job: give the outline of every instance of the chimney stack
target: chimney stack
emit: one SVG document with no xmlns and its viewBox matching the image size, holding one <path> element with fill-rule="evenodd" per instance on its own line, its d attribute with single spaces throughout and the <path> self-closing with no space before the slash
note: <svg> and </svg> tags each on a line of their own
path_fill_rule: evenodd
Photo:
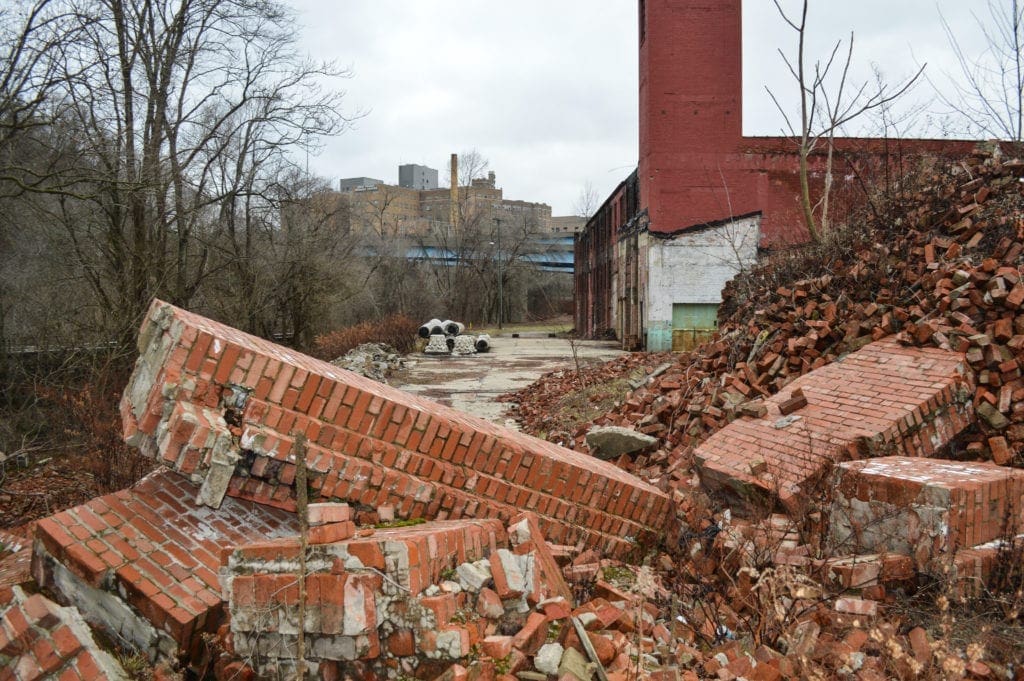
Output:
<svg viewBox="0 0 1024 681">
<path fill-rule="evenodd" d="M 458 224 L 458 158 L 457 154 L 452 153 L 450 166 L 451 168 L 450 193 L 450 223 L 453 230 L 457 228 Z"/>
</svg>

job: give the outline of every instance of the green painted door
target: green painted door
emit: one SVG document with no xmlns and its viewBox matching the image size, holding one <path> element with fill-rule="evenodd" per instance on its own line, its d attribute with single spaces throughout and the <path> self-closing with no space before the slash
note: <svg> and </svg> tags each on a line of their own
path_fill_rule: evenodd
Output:
<svg viewBox="0 0 1024 681">
<path fill-rule="evenodd" d="M 681 303 L 673 304 L 672 327 L 672 351 L 684 351 L 689 350 L 710 337 L 717 328 L 717 304 L 690 304 Z"/>
</svg>

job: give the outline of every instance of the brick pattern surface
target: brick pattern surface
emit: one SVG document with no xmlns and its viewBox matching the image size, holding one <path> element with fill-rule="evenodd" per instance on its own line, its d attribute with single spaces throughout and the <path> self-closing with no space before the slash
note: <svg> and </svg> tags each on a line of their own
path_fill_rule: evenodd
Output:
<svg viewBox="0 0 1024 681">
<path fill-rule="evenodd" d="M 985 462 L 962 462 L 898 456 L 842 463 L 836 469 L 834 480 L 835 493 L 830 516 L 830 536 L 836 545 L 849 551 L 870 552 L 891 551 L 915 556 L 918 567 L 924 570 L 942 569 L 936 559 L 950 556 L 959 549 L 968 549 L 1004 537 L 1009 532 L 1024 527 L 1024 471 Z"/>
<path fill-rule="evenodd" d="M 112 657 L 98 648 L 87 626 L 73 610 L 60 607 L 40 594 L 27 595 L 19 589 L 14 589 L 5 603 L 0 603 L 0 679 L 7 681 L 34 681 L 38 679 L 59 679 L 65 681 L 127 680 L 127 676 Z"/>
<path fill-rule="evenodd" d="M 227 488 L 227 495 L 293 509 L 295 433 L 304 433 L 308 440 L 307 459 L 316 500 L 335 500 L 372 506 L 394 505 L 397 517 L 441 519 L 489 516 L 507 520 L 526 507 L 536 512 L 547 536 L 555 543 L 585 542 L 619 556 L 632 548 L 629 539 L 647 530 L 661 531 L 671 517 L 668 496 L 611 464 L 490 423 L 387 386 L 156 300 L 140 330 L 140 358 L 121 405 L 127 440 L 188 476 L 207 476 L 225 432 L 229 432 L 241 457 Z"/>
<path fill-rule="evenodd" d="M 551 634 L 551 624 L 574 613 L 571 594 L 532 513 L 523 513 L 506 530 L 497 519 L 433 521 L 414 526 L 361 531 L 363 536 L 331 544 L 308 546 L 305 555 L 306 578 L 300 581 L 300 544 L 297 537 L 241 546 L 227 554 L 222 576 L 230 609 L 231 651 L 236 661 L 246 660 L 259 678 L 271 678 L 295 665 L 299 627 L 305 632 L 306 667 L 320 679 L 358 674 L 345 665 L 357 660 L 364 665 L 360 678 L 390 678 L 398 668 L 408 677 L 436 678 L 438 661 L 464 661 L 476 651 L 493 649 L 499 626 L 519 628 L 516 636 L 505 636 L 499 659 L 514 653 L 525 662 Z M 570 627 L 561 626 L 563 637 Z"/>
<path fill-rule="evenodd" d="M 713 435 L 695 451 L 703 480 L 712 487 L 747 486 L 778 495 L 784 503 L 793 502 L 824 472 L 830 462 L 889 454 L 928 456 L 937 452 L 973 420 L 964 355 L 933 348 L 905 347 L 891 337 L 870 344 L 840 360 L 801 376 L 780 392 L 766 400 L 767 414 L 759 418 L 741 417 Z M 784 418 L 780 408 L 801 392 L 808 402 Z"/>
<path fill-rule="evenodd" d="M 48 560 L 56 560 L 89 586 L 118 595 L 145 620 L 170 635 L 182 651 L 190 651 L 200 634 L 219 625 L 223 610 L 218 572 L 223 548 L 297 533 L 298 522 L 294 515 L 274 508 L 227 499 L 218 511 L 194 503 L 199 488 L 179 473 L 163 469 L 144 477 L 135 487 L 91 500 L 87 503 L 43 519 L 37 524 L 36 577 L 42 587 L 59 590 L 45 566 Z M 92 613 L 82 604 L 87 619 L 103 621 L 105 613 Z M 66 601 L 75 601 L 74 594 L 61 594 Z"/>
</svg>

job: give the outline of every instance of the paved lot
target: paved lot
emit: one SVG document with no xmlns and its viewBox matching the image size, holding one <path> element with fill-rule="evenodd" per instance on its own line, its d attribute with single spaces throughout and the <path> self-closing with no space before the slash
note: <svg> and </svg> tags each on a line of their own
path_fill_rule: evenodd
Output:
<svg viewBox="0 0 1024 681">
<path fill-rule="evenodd" d="M 491 352 L 465 356 L 436 356 L 420 355 L 410 356 L 416 364 L 388 381 L 394 386 L 508 427 L 517 428 L 515 421 L 505 415 L 509 404 L 494 402 L 497 396 L 529 385 L 546 372 L 575 366 L 569 341 L 558 338 L 549 338 L 544 334 L 524 334 L 519 339 L 508 335 L 492 337 Z M 577 353 L 581 364 L 604 362 L 622 353 L 617 342 L 595 341 L 576 341 Z"/>
</svg>

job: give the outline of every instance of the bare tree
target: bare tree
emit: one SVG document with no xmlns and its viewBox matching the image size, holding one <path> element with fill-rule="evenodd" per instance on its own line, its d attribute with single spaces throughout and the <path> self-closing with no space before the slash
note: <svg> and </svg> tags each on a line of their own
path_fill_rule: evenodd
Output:
<svg viewBox="0 0 1024 681">
<path fill-rule="evenodd" d="M 588 221 L 595 213 L 600 206 L 600 199 L 590 180 L 587 180 L 581 189 L 573 205 L 574 214 Z"/>
<path fill-rule="evenodd" d="M 0 177 L 3 181 L 5 195 L 37 187 L 48 174 L 40 172 L 40 166 L 9 147 L 15 138 L 47 127 L 57 106 L 53 96 L 65 77 L 61 67 L 61 60 L 89 27 L 89 23 L 80 21 L 74 9 L 57 0 L 13 0 L 0 9 L 0 151 Z"/>
<path fill-rule="evenodd" d="M 381 242 L 385 242 L 398 236 L 399 220 L 394 214 L 394 207 L 399 198 L 400 189 L 390 185 L 381 185 L 368 194 L 368 198 L 353 204 L 358 214 L 353 216 L 362 231 L 373 233 Z"/>
<path fill-rule="evenodd" d="M 458 179 L 459 185 L 465 187 L 471 185 L 473 180 L 483 178 L 488 170 L 489 166 L 489 161 L 475 148 L 460 153 L 458 159 Z"/>
<path fill-rule="evenodd" d="M 297 53 L 291 13 L 280 2 L 232 0 L 82 0 L 74 16 L 80 38 L 63 56 L 59 94 L 67 104 L 61 123 L 70 133 L 76 158 L 76 185 L 53 214 L 67 230 L 77 261 L 115 332 L 129 338 L 150 298 L 157 294 L 185 307 L 192 302 L 217 259 L 213 250 L 220 229 L 241 232 L 252 201 L 267 191 L 267 174 L 263 170 L 292 150 L 312 144 L 318 136 L 338 133 L 348 122 L 339 114 L 340 93 L 323 89 L 320 78 L 347 75 L 330 64 L 314 64 Z"/>
<path fill-rule="evenodd" d="M 829 199 L 832 187 L 836 135 L 844 126 L 868 112 L 891 103 L 907 92 L 919 79 L 925 67 L 921 66 L 916 73 L 892 86 L 878 80 L 872 89 L 869 82 L 856 84 L 849 81 L 854 45 L 854 33 L 850 33 L 844 54 L 842 40 L 838 40 L 825 60 L 818 60 L 808 66 L 805 47 L 808 28 L 807 23 L 808 0 L 803 0 L 799 19 L 792 18 L 782 7 L 779 0 L 773 1 L 782 19 L 797 35 L 797 54 L 793 60 L 780 48 L 779 53 L 798 86 L 800 107 L 799 121 L 794 122 L 773 92 L 768 88 L 769 94 L 784 119 L 788 133 L 798 145 L 802 209 L 809 234 L 814 241 L 820 241 L 829 226 Z M 810 183 L 810 159 L 823 142 L 825 147 L 824 185 L 817 202 L 812 197 Z"/>
<path fill-rule="evenodd" d="M 971 13 L 983 37 L 986 48 L 980 55 L 972 56 L 966 52 L 954 29 L 940 12 L 940 19 L 950 45 L 956 57 L 960 77 L 947 73 L 948 87 L 935 87 L 939 99 L 964 120 L 972 131 L 986 136 L 1018 142 L 1024 141 L 1024 5 L 1018 0 L 1003 2 L 989 0 L 986 5 L 987 16 Z"/>
</svg>

